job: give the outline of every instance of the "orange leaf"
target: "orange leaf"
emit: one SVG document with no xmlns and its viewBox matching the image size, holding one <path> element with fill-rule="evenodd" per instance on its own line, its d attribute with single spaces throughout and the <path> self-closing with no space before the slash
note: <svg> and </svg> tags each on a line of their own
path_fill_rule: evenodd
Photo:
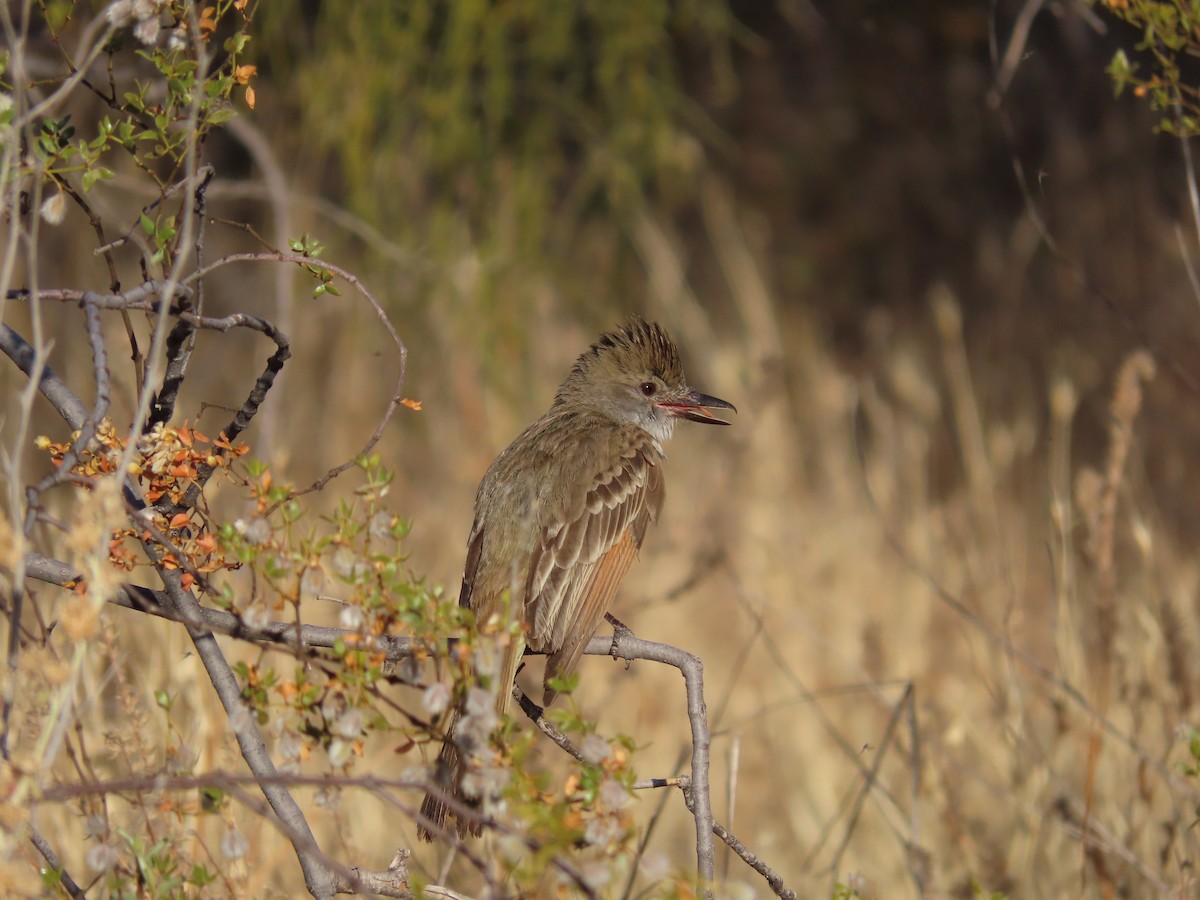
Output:
<svg viewBox="0 0 1200 900">
<path fill-rule="evenodd" d="M 173 529 L 181 528 L 189 522 L 190 518 L 190 513 L 186 512 L 182 512 L 177 514 L 170 520 L 169 527 Z"/>
<path fill-rule="evenodd" d="M 414 400 L 409 398 L 405 398 L 401 400 L 401 404 L 410 409 L 416 411 L 420 411 L 422 408 L 422 402 L 418 400 Z"/>
<path fill-rule="evenodd" d="M 410 738 L 397 745 L 394 749 L 395 754 L 404 754 L 408 752 L 416 746 L 415 742 Z"/>
<path fill-rule="evenodd" d="M 245 100 L 249 109 L 255 109 L 256 95 L 254 90 L 251 86 L 247 85 L 245 91 Z"/>
</svg>

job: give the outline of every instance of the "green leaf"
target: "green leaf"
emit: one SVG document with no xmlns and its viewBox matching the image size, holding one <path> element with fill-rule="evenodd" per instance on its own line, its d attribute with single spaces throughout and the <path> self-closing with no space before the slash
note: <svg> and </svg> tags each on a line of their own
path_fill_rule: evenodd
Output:
<svg viewBox="0 0 1200 900">
<path fill-rule="evenodd" d="M 209 812 L 217 811 L 224 805 L 226 798 L 226 794 L 222 789 L 215 787 L 205 787 L 200 789 L 201 803 L 201 807 L 204 811 Z"/>
<path fill-rule="evenodd" d="M 567 694 L 573 693 L 578 686 L 579 682 L 579 676 L 576 672 L 568 675 L 555 677 L 548 680 L 547 685 L 560 693 Z"/>
<path fill-rule="evenodd" d="M 211 113 L 208 119 L 209 123 L 214 126 L 220 125 L 238 116 L 238 111 L 230 105 L 226 105 Z"/>
<path fill-rule="evenodd" d="M 198 887 L 204 887 L 216 881 L 218 876 L 215 873 L 209 872 L 205 866 L 201 864 L 197 864 L 193 868 L 187 880 L 189 883 Z"/>
<path fill-rule="evenodd" d="M 103 166 L 97 166 L 84 172 L 81 180 L 82 188 L 85 193 L 89 191 L 95 182 L 99 180 L 107 180 L 115 177 L 115 173 Z"/>
</svg>

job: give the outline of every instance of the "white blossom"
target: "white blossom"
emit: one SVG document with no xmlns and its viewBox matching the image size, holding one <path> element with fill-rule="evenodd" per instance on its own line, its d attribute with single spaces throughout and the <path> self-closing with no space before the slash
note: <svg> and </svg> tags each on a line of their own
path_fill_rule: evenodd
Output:
<svg viewBox="0 0 1200 900">
<path fill-rule="evenodd" d="M 667 855 L 660 851 L 649 851 L 641 858 L 640 868 L 643 875 L 649 882 L 656 882 L 668 876 L 672 865 Z"/>
<path fill-rule="evenodd" d="M 281 733 L 276 745 L 276 749 L 279 760 L 279 770 L 286 772 L 294 772 L 298 771 L 302 753 L 303 743 L 298 734 L 288 728 Z"/>
<path fill-rule="evenodd" d="M 605 861 L 595 860 L 587 863 L 583 866 L 580 873 L 585 884 L 594 892 L 599 892 L 610 883 L 612 875 L 611 867 Z"/>
<path fill-rule="evenodd" d="M 270 617 L 267 609 L 265 603 L 254 603 L 242 613 L 243 620 L 247 627 L 253 630 L 258 631 L 266 628 L 270 621 Z"/>
<path fill-rule="evenodd" d="M 369 525 L 369 533 L 372 538 L 376 540 L 384 540 L 393 538 L 392 527 L 392 517 L 386 513 L 382 512 L 377 512 L 371 519 Z"/>
<path fill-rule="evenodd" d="M 247 838 L 235 827 L 230 827 L 225 833 L 220 843 L 220 852 L 228 859 L 239 859 L 245 856 L 249 847 Z"/>
<path fill-rule="evenodd" d="M 365 717 L 361 708 L 350 708 L 335 720 L 332 727 L 332 731 L 339 736 L 349 739 L 354 739 L 361 735 L 365 727 Z"/>
<path fill-rule="evenodd" d="M 339 614 L 339 623 L 340 627 L 348 631 L 352 631 L 357 632 L 362 628 L 365 618 L 362 608 L 358 606 L 350 604 L 346 604 L 342 608 Z"/>
<path fill-rule="evenodd" d="M 586 762 L 593 765 L 600 765 L 610 754 L 610 746 L 604 738 L 594 733 L 588 735 L 583 741 L 580 747 L 581 754 Z"/>
<path fill-rule="evenodd" d="M 271 530 L 269 522 L 261 517 L 256 517 L 248 521 L 239 518 L 235 521 L 234 528 L 250 545 L 259 546 L 267 542 L 271 536 Z M 158 472 L 157 468 L 152 470 Z"/>
<path fill-rule="evenodd" d="M 435 716 L 439 715 L 448 708 L 451 697 L 451 690 L 445 683 L 435 682 L 427 687 L 423 694 L 423 706 L 429 714 Z"/>
<path fill-rule="evenodd" d="M 629 791 L 621 783 L 614 779 L 608 778 L 603 782 L 598 792 L 598 799 L 605 807 L 615 810 L 623 808 L 631 802 L 633 798 Z"/>
<path fill-rule="evenodd" d="M 302 594 L 310 597 L 316 595 L 320 590 L 324 583 L 324 572 L 319 567 L 311 566 L 304 570 L 300 582 L 300 590 Z"/>
<path fill-rule="evenodd" d="M 134 29 L 134 36 L 144 44 L 148 45 L 152 45 L 156 43 L 160 34 L 161 26 L 159 19 L 156 17 L 140 20 Z"/>
<path fill-rule="evenodd" d="M 340 802 L 342 792 L 335 785 L 323 785 L 314 796 L 314 800 L 317 805 L 325 809 L 331 810 L 336 809 Z"/>
<path fill-rule="evenodd" d="M 330 764 L 335 768 L 340 768 L 349 762 L 352 751 L 352 747 L 350 743 L 340 738 L 334 738 L 327 749 L 327 753 Z"/>
<path fill-rule="evenodd" d="M 132 0 L 115 0 L 105 11 L 105 17 L 112 26 L 119 28 L 129 23 L 132 19 L 133 14 L 132 7 L 133 5 Z"/>
<path fill-rule="evenodd" d="M 119 856 L 117 849 L 109 843 L 98 843 L 90 849 L 86 855 L 85 862 L 89 869 L 98 872 L 103 872 L 111 870 L 118 860 Z"/>
</svg>

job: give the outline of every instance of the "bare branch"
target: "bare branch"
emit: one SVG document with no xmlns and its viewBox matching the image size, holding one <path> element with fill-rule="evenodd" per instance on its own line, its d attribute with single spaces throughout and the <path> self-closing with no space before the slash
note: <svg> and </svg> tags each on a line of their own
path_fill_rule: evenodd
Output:
<svg viewBox="0 0 1200 900">
<path fill-rule="evenodd" d="M 248 641 L 294 647 L 296 643 L 296 623 L 276 621 L 257 628 L 246 624 L 240 617 L 226 611 L 197 605 L 190 620 L 174 609 L 167 593 L 125 583 L 120 593 L 110 600 L 113 604 L 178 622 L 191 622 L 213 632 Z M 35 553 L 25 555 L 25 572 L 31 578 L 70 589 L 82 581 L 82 575 L 63 562 Z M 300 641 L 304 648 L 332 648 L 337 641 L 349 644 L 359 639 L 360 635 L 338 628 L 304 625 L 300 629 Z M 396 662 L 411 655 L 412 640 L 404 637 L 383 635 L 370 637 L 375 650 L 385 653 L 389 662 Z"/>
<path fill-rule="evenodd" d="M 87 416 L 86 406 L 48 366 L 43 366 L 39 375 L 38 389 L 54 407 L 73 431 L 82 428 Z M 32 378 L 36 364 L 35 350 L 16 332 L 7 325 L 0 322 L 0 352 L 4 353 L 28 376 Z"/>
<path fill-rule="evenodd" d="M 625 660 L 642 659 L 659 662 L 679 669 L 685 680 L 688 716 L 692 735 L 691 782 L 684 791 L 685 801 L 696 822 L 696 847 L 698 874 L 703 884 L 705 895 L 710 897 L 715 870 L 715 852 L 713 844 L 713 820 L 709 782 L 709 769 L 711 740 L 703 691 L 703 664 L 699 658 L 679 648 L 638 638 L 629 633 L 616 632 L 613 638 L 594 638 L 584 652 L 590 655 L 607 655 Z"/>
<path fill-rule="evenodd" d="M 718 823 L 714 823 L 714 833 L 720 838 L 750 867 L 763 876 L 774 893 L 785 900 L 794 900 L 797 896 L 796 892 L 786 887 L 782 877 L 756 855 L 750 851 L 730 832 Z"/>
<path fill-rule="evenodd" d="M 198 655 L 225 710 L 243 759 L 255 775 L 267 778 L 276 775 L 277 771 L 260 732 L 242 702 L 240 687 L 212 632 L 204 627 L 198 602 L 192 593 L 183 589 L 179 573 L 163 567 L 156 546 L 147 540 L 143 545 L 144 551 L 154 563 L 174 608 L 183 618 Z M 327 900 L 334 895 L 334 875 L 328 864 L 311 851 L 317 845 L 304 814 L 286 787 L 270 781 L 262 781 L 261 789 L 272 809 L 289 831 L 288 835 L 300 863 L 308 890 L 317 900 Z"/>
<path fill-rule="evenodd" d="M 36 827 L 31 827 L 30 839 L 34 846 L 43 857 L 51 869 L 57 874 L 58 882 L 69 895 L 76 900 L 85 900 L 87 894 L 74 880 L 64 866 L 53 849 Z"/>
</svg>

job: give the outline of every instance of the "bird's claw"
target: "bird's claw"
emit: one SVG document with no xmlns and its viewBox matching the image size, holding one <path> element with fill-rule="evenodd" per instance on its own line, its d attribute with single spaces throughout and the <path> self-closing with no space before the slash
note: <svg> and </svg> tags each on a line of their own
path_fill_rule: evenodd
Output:
<svg viewBox="0 0 1200 900">
<path fill-rule="evenodd" d="M 610 650 L 610 656 L 615 660 L 620 659 L 620 641 L 626 637 L 633 636 L 633 631 L 622 622 L 610 613 L 606 613 L 605 618 L 613 629 L 612 642 Z M 625 667 L 627 671 L 631 668 L 631 660 L 625 659 Z"/>
</svg>

